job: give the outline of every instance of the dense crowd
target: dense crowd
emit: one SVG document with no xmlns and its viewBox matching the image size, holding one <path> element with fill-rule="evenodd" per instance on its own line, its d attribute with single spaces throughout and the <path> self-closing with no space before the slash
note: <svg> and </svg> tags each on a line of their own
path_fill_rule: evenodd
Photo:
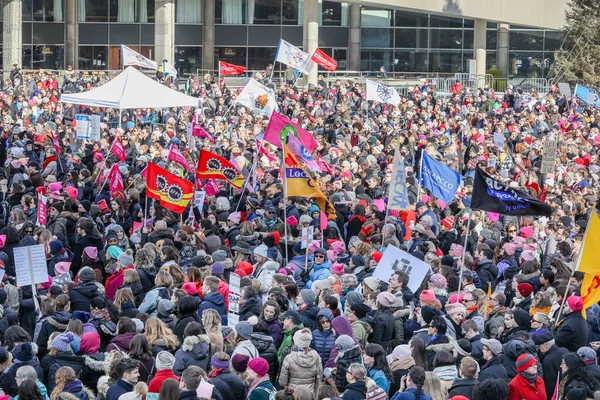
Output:
<svg viewBox="0 0 600 400">
<path fill-rule="evenodd" d="M 549 94 L 509 87 L 502 96 L 487 87 L 471 92 L 457 83 L 444 98 L 430 81 L 409 89 L 397 106 L 367 101 L 364 85 L 346 79 L 326 83 L 321 76 L 315 86 L 274 85 L 270 69 L 254 77 L 274 87 L 280 112 L 310 132 L 318 142 L 312 158 L 322 160 L 323 172 L 314 175 L 336 212 L 326 225 L 314 198 L 286 197 L 280 169 L 281 150 L 264 142 L 265 153 L 255 149 L 269 118 L 233 104 L 241 90 L 232 90 L 209 75 L 178 82 L 185 92 L 198 98 L 198 108 L 115 110 L 59 103 L 60 94 L 91 90 L 106 80 L 68 71 L 60 87 L 56 76 L 42 72 L 24 73 L 15 67 L 1 94 L 0 181 L 0 266 L 4 267 L 0 292 L 0 388 L 5 395 L 23 400 L 176 400 L 312 400 L 583 399 L 599 395 L 600 306 L 584 309 L 580 291 L 584 273 L 574 270 L 589 216 L 596 207 L 600 168 L 597 111 L 553 88 Z M 201 147 L 234 162 L 251 184 L 241 190 L 221 180 L 211 183 L 213 191 L 199 207 L 192 201 L 182 214 L 175 214 L 146 196 L 144 170 L 150 161 L 202 187 L 209 185 L 167 157 L 173 145 L 194 165 Z M 470 209 L 474 170 L 479 167 L 496 179 L 523 190 L 552 206 L 552 217 L 512 217 Z M 419 160 L 423 151 L 463 175 L 462 186 L 448 205 L 418 185 Z M 409 290 L 409 274 L 397 270 L 388 283 L 372 275 L 388 246 L 394 245 L 431 266 L 417 292 Z M 44 244 L 49 282 L 18 287 L 14 248 Z M 395 148 L 404 156 L 410 209 L 387 212 L 379 200 L 387 201 Z M 72 122 L 78 113 L 101 115 L 101 140 L 76 141 Z M 559 141 L 554 174 L 540 174 L 543 144 L 550 139 Z M 240 276 L 239 312 L 228 316 L 231 274 Z M 124 178 L 125 191 L 110 193 L 107 174 L 116 162 Z M 190 142 L 187 125 L 196 115 L 210 136 Z M 46 226 L 38 224 L 38 198 L 44 193 L 49 200 Z M 117 137 L 126 147 L 126 160 L 122 164 L 109 149 Z M 306 250 L 301 241 L 302 228 L 314 227 Z M 503 135 L 503 146 L 494 146 L 494 132 Z M 169 77 L 156 77 L 175 89 Z"/>
</svg>

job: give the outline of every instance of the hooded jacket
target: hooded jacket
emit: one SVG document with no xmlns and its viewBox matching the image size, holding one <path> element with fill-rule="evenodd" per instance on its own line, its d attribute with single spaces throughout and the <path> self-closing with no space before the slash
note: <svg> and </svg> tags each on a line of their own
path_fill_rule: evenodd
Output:
<svg viewBox="0 0 600 400">
<path fill-rule="evenodd" d="M 332 264 L 329 260 L 325 260 L 323 263 L 319 264 L 315 263 L 312 269 L 309 274 L 309 280 L 306 282 L 305 287 L 310 289 L 315 281 L 327 279 L 330 275 L 330 269 Z"/>
<path fill-rule="evenodd" d="M 224 400 L 245 400 L 246 396 L 246 388 L 244 383 L 238 375 L 228 369 L 220 370 L 217 375 L 211 377 L 210 381 L 215 387 L 221 395 Z"/>
<path fill-rule="evenodd" d="M 338 316 L 333 319 L 331 324 L 332 328 L 336 333 L 336 338 L 342 335 L 349 335 L 357 345 L 359 342 L 354 336 L 351 325 L 347 317 L 343 316 Z M 336 368 L 336 359 L 338 355 L 337 347 L 333 346 L 330 353 L 329 357 L 325 365 L 327 367 L 332 368 Z"/>
<path fill-rule="evenodd" d="M 491 260 L 479 260 L 476 267 L 476 270 L 478 274 L 482 290 L 486 293 L 488 292 L 488 286 L 491 285 L 491 292 L 493 293 L 496 287 L 498 272 L 498 267 L 493 264 Z"/>
<path fill-rule="evenodd" d="M 338 391 L 342 392 L 348 383 L 346 379 L 346 372 L 348 368 L 352 363 L 356 363 L 363 364 L 363 359 L 361 350 L 360 345 L 356 344 L 356 345 L 345 351 L 340 357 L 336 357 L 334 364 L 336 367 L 335 384 Z"/>
<path fill-rule="evenodd" d="M 381 345 L 386 353 L 387 354 L 391 353 L 391 342 L 395 336 L 395 320 L 391 310 L 375 310 L 372 315 L 375 321 L 373 329 L 372 342 Z"/>
<path fill-rule="evenodd" d="M 84 357 L 75 355 L 70 351 L 62 351 L 55 355 L 52 360 L 48 373 L 48 389 L 51 393 L 53 391 L 56 384 L 56 372 L 62 367 L 67 366 L 72 368 L 78 376 L 81 371 L 84 365 Z"/>
<path fill-rule="evenodd" d="M 282 342 L 283 338 L 283 329 L 281 321 L 280 322 L 278 318 L 274 318 L 270 320 L 264 320 L 269 328 L 269 335 L 273 338 L 275 347 L 279 348 Z"/>
<path fill-rule="evenodd" d="M 335 343 L 335 338 L 332 329 L 327 330 L 323 330 L 315 329 L 312 333 L 313 338 L 310 347 L 317 351 L 321 359 L 323 366 L 325 366 L 325 364 L 328 360 Z M 331 315 L 331 311 L 325 309 L 319 311 L 317 318 L 317 325 L 319 320 L 322 316 L 327 317 L 330 321 L 329 316 Z"/>
<path fill-rule="evenodd" d="M 198 308 L 198 314 L 201 318 L 203 311 L 209 309 L 213 309 L 217 311 L 221 316 L 221 320 L 222 326 L 227 326 L 227 309 L 225 303 L 224 297 L 221 293 L 217 292 L 212 292 L 205 295 L 203 300 L 200 304 Z"/>
<path fill-rule="evenodd" d="M 48 340 L 51 334 L 55 332 L 64 332 L 71 318 L 71 314 L 67 312 L 63 311 L 57 311 L 52 315 L 47 318 L 42 324 L 39 334 L 37 338 L 36 343 L 38 347 L 38 353 L 39 357 L 43 357 L 46 353 L 48 351 L 47 346 Z"/>
<path fill-rule="evenodd" d="M 81 267 L 83 252 L 86 247 L 93 247 L 97 248 L 99 253 L 103 250 L 103 242 L 101 238 L 93 234 L 88 234 L 77 241 L 74 247 L 74 253 L 72 259 L 72 263 L 70 268 L 75 276 Z"/>
<path fill-rule="evenodd" d="M 121 334 L 116 336 L 112 339 L 107 347 L 107 351 L 118 350 L 128 353 L 130 350 L 131 341 L 136 334 L 135 332 L 126 332 L 128 333 Z"/>
<path fill-rule="evenodd" d="M 181 376 L 184 370 L 191 366 L 197 366 L 201 368 L 205 371 L 209 370 L 210 362 L 210 338 L 206 335 L 201 335 L 197 336 L 189 336 L 185 338 L 182 345 L 175 354 L 175 364 L 172 371 L 178 376 Z"/>
<path fill-rule="evenodd" d="M 518 339 L 513 339 L 503 345 L 503 353 L 498 358 L 505 369 L 507 373 L 507 379 L 509 383 L 517 374 L 516 362 L 519 356 L 527 353 L 532 355 L 537 358 L 536 354 L 536 350 L 533 346 L 529 347 L 528 344 Z M 540 367 L 541 370 L 541 364 L 537 363 Z"/>
<path fill-rule="evenodd" d="M 279 364 L 277 354 L 277 349 L 274 344 L 273 337 L 265 335 L 261 333 L 253 333 L 250 338 L 250 342 L 255 346 L 258 351 L 260 357 L 264 358 L 269 364 L 269 369 L 268 373 L 273 384 L 275 384 L 277 380 L 276 380 L 279 370 Z"/>
<path fill-rule="evenodd" d="M 320 309 L 318 306 L 311 304 L 304 309 L 298 312 L 304 327 L 308 328 L 312 330 L 316 329 L 317 325 L 317 317 L 319 313 Z"/>
<path fill-rule="evenodd" d="M 320 356 L 315 350 L 311 349 L 305 350 L 294 346 L 291 352 L 283 360 L 279 377 L 279 384 L 282 386 L 290 386 L 294 388 L 303 387 L 315 394 L 322 376 L 323 370 Z"/>
<path fill-rule="evenodd" d="M 81 282 L 76 286 L 72 289 L 69 290 L 69 293 L 71 308 L 72 311 L 90 311 L 90 303 L 93 298 L 101 295 L 98 285 L 93 281 L 86 282 Z"/>
</svg>

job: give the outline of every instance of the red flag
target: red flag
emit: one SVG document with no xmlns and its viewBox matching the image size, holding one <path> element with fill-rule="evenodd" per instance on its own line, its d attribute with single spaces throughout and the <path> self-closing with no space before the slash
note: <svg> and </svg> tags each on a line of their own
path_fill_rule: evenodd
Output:
<svg viewBox="0 0 600 400">
<path fill-rule="evenodd" d="M 322 51 L 321 49 L 317 48 L 311 57 L 312 60 L 320 66 L 325 69 L 332 72 L 336 70 L 338 66 L 337 62 Z"/>
<path fill-rule="evenodd" d="M 187 161 L 181 152 L 176 148 L 172 145 L 171 145 L 168 156 L 168 160 L 174 161 L 182 166 L 187 170 L 191 172 L 193 169 L 188 163 Z"/>
<path fill-rule="evenodd" d="M 121 141 L 121 140 L 118 136 L 113 142 L 112 146 L 111 147 L 111 152 L 116 155 L 118 159 L 122 162 L 125 162 L 126 156 L 126 152 L 124 146 Z"/>
<path fill-rule="evenodd" d="M 159 200 L 162 206 L 176 213 L 183 213 L 192 198 L 194 194 L 194 187 L 193 183 L 187 181 L 175 175 L 153 163 L 148 163 L 147 196 L 154 199 Z"/>
<path fill-rule="evenodd" d="M 244 182 L 244 178 L 236 166 L 224 158 L 218 155 L 205 150 L 201 150 L 198 161 L 196 176 L 198 180 L 207 178 L 222 179 L 226 180 L 236 188 L 240 188 Z"/>
<path fill-rule="evenodd" d="M 192 122 L 192 136 L 197 137 L 205 138 L 209 138 L 211 142 L 211 143 L 215 143 L 215 138 L 208 133 L 204 128 L 198 124 L 196 124 L 195 118 Z"/>
<path fill-rule="evenodd" d="M 147 179 L 148 169 L 147 165 L 140 173 L 140 175 Z"/>
<path fill-rule="evenodd" d="M 262 146 L 259 140 L 256 140 L 256 146 L 258 150 L 259 154 L 263 154 L 266 156 L 269 161 L 277 161 L 277 158 L 270 153 L 264 146 Z"/>
<path fill-rule="evenodd" d="M 124 191 L 124 187 L 122 175 L 117 164 L 113 164 L 107 178 L 109 181 L 109 188 L 111 193 L 113 192 Z"/>
<path fill-rule="evenodd" d="M 239 66 L 221 61 L 219 61 L 219 65 L 220 75 L 223 76 L 232 76 L 242 74 L 246 69 L 246 67 L 240 66 Z"/>
<path fill-rule="evenodd" d="M 51 137 L 52 139 L 53 145 L 58 156 L 60 153 L 61 148 L 60 143 L 56 136 L 55 137 L 54 133 L 51 133 Z"/>
<path fill-rule="evenodd" d="M 319 153 L 318 156 L 318 161 L 317 159 L 320 169 L 330 174 L 331 175 L 333 175 L 333 171 L 329 165 L 329 164 L 326 163 L 323 158 Z"/>
</svg>

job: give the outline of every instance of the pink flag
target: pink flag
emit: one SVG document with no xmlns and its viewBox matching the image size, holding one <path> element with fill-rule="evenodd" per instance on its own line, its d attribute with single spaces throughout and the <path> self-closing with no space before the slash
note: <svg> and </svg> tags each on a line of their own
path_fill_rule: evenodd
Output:
<svg viewBox="0 0 600 400">
<path fill-rule="evenodd" d="M 264 154 L 267 158 L 269 161 L 274 162 L 272 161 L 277 161 L 277 158 L 270 153 L 264 146 L 262 146 L 259 140 L 256 140 L 256 145 L 259 154 Z"/>
<path fill-rule="evenodd" d="M 329 164 L 326 163 L 323 158 L 319 153 L 318 155 L 318 163 L 320 168 L 324 171 L 331 175 L 333 175 L 333 171 L 329 165 Z"/>
<path fill-rule="evenodd" d="M 40 226 L 44 226 L 45 228 L 47 221 L 47 197 L 42 195 L 40 195 L 38 199 L 37 221 L 37 225 Z"/>
<path fill-rule="evenodd" d="M 168 156 L 168 160 L 174 161 L 182 166 L 187 170 L 191 172 L 193 171 L 193 168 L 189 165 L 187 161 L 183 155 L 177 148 L 172 145 L 171 145 Z"/>
<path fill-rule="evenodd" d="M 279 148 L 282 148 L 281 139 L 282 134 L 287 134 L 295 131 L 295 135 L 306 149 L 311 153 L 317 146 L 317 142 L 312 135 L 312 134 L 305 130 L 277 112 L 273 112 L 264 134 L 264 140 L 265 140 Z"/>
<path fill-rule="evenodd" d="M 147 165 L 140 173 L 140 175 L 144 177 L 146 179 L 147 179 L 148 169 Z"/>
<path fill-rule="evenodd" d="M 108 176 L 110 193 L 111 192 L 123 191 L 124 187 L 122 175 L 117 164 L 113 164 Z"/>
<path fill-rule="evenodd" d="M 220 191 L 220 187 L 217 182 L 213 179 L 209 179 L 205 186 L 205 190 L 207 195 L 209 196 L 213 196 L 219 193 Z"/>
<path fill-rule="evenodd" d="M 124 146 L 121 141 L 121 140 L 118 136 L 113 142 L 112 146 L 111 147 L 111 152 L 116 155 L 118 159 L 122 162 L 125 162 L 126 156 L 126 152 Z"/>
<path fill-rule="evenodd" d="M 322 172 L 322 171 L 319 165 L 314 159 L 311 154 L 294 135 L 288 135 L 288 146 L 290 150 L 293 154 L 299 158 L 299 162 L 303 163 L 310 171 L 317 172 Z"/>
<path fill-rule="evenodd" d="M 196 137 L 207 138 L 212 142 L 210 143 L 215 143 L 215 141 L 214 137 L 209 134 L 206 130 L 199 125 L 197 125 L 195 119 L 193 119 L 192 124 L 192 136 Z"/>
<path fill-rule="evenodd" d="M 322 211 L 320 213 L 320 229 L 322 232 L 326 229 L 327 229 L 328 222 L 328 218 L 326 214 Z"/>
</svg>

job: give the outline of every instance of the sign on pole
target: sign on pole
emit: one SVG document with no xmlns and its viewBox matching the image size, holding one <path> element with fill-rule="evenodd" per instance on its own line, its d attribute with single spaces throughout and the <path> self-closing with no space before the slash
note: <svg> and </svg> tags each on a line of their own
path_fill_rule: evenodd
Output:
<svg viewBox="0 0 600 400">
<path fill-rule="evenodd" d="M 206 191 L 200 190 L 195 192 L 195 196 L 194 203 L 196 207 L 201 215 L 203 214 L 203 206 L 206 195 Z"/>
<path fill-rule="evenodd" d="M 505 136 L 501 133 L 494 133 L 493 138 L 495 148 L 496 147 L 500 148 L 504 147 Z"/>
<path fill-rule="evenodd" d="M 393 163 L 392 174 L 391 174 L 389 194 L 388 205 L 389 210 L 394 210 L 401 211 L 410 208 L 408 196 L 408 189 L 406 182 L 404 160 L 398 148 L 396 148 Z"/>
<path fill-rule="evenodd" d="M 312 226 L 302 228 L 301 247 L 303 249 L 305 249 L 308 245 L 314 236 L 314 226 L 310 225 Z"/>
<path fill-rule="evenodd" d="M 553 173 L 554 171 L 556 157 L 557 147 L 557 140 L 546 140 L 543 144 L 542 155 L 542 159 L 540 171 L 542 174 Z"/>
<path fill-rule="evenodd" d="M 91 118 L 91 125 L 90 138 L 92 141 L 96 141 L 100 140 L 100 128 L 101 120 L 100 115 L 92 115 Z"/>
<path fill-rule="evenodd" d="M 403 271 L 407 273 L 409 277 L 409 281 L 408 286 L 413 293 L 417 291 L 430 268 L 427 263 L 392 245 L 388 245 L 379 263 L 373 273 L 373 276 L 385 282 L 389 282 L 395 271 Z"/>
<path fill-rule="evenodd" d="M 21 287 L 24 286 L 31 285 L 35 307 L 39 310 L 39 307 L 35 284 L 48 282 L 48 275 L 44 245 L 35 245 L 33 246 L 18 247 L 13 250 L 15 267 L 16 273 L 17 285 Z"/>
<path fill-rule="evenodd" d="M 229 280 L 229 288 L 228 299 L 229 301 L 227 317 L 228 317 L 228 326 L 235 328 L 235 326 L 239 321 L 239 313 L 240 305 L 239 307 L 240 297 L 240 276 L 231 272 Z"/>
<path fill-rule="evenodd" d="M 76 125 L 77 139 L 90 139 L 90 125 L 91 119 L 89 115 L 77 114 L 76 117 Z"/>
</svg>

